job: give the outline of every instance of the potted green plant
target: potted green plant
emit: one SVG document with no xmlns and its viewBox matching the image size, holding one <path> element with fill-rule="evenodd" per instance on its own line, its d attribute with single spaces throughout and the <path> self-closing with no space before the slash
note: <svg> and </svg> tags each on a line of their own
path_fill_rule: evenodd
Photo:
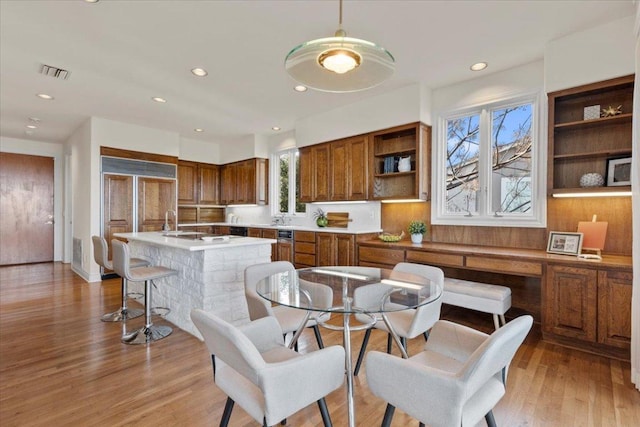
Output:
<svg viewBox="0 0 640 427">
<path fill-rule="evenodd" d="M 423 236 L 426 232 L 426 225 L 424 221 L 418 220 L 414 220 L 409 223 L 408 227 L 408 231 L 410 234 L 412 243 L 422 243 Z"/>
<path fill-rule="evenodd" d="M 328 224 L 328 219 L 326 213 L 320 208 L 315 211 L 313 215 L 315 220 L 318 227 L 326 227 Z"/>
</svg>

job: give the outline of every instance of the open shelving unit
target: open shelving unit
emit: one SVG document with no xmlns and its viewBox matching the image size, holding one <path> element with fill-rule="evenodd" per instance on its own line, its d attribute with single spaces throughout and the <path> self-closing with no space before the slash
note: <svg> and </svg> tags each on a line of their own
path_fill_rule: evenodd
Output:
<svg viewBox="0 0 640 427">
<path fill-rule="evenodd" d="M 559 91 L 548 94 L 549 109 L 548 194 L 585 193 L 601 193 L 629 191 L 631 186 L 606 186 L 608 161 L 613 159 L 631 157 L 632 149 L 632 119 L 634 74 L 618 78 Z M 603 117 L 584 120 L 584 108 L 598 104 L 600 110 L 611 106 L 616 107 L 621 106 L 622 113 L 611 117 Z M 598 173 L 605 178 L 605 187 L 580 188 L 580 178 L 587 173 Z"/>
</svg>

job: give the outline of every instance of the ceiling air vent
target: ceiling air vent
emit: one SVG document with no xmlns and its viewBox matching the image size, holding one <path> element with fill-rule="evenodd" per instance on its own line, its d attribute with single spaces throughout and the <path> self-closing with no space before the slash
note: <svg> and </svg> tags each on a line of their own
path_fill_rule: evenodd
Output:
<svg viewBox="0 0 640 427">
<path fill-rule="evenodd" d="M 70 75 L 70 71 L 59 68 L 53 66 L 42 64 L 41 66 L 40 73 L 47 76 L 53 77 L 58 79 L 67 80 Z"/>
</svg>

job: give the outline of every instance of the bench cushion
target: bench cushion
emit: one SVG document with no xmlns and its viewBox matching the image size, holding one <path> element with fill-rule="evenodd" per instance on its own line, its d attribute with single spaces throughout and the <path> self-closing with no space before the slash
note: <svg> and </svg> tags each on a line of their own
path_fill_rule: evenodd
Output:
<svg viewBox="0 0 640 427">
<path fill-rule="evenodd" d="M 511 306 L 511 289 L 507 287 L 451 278 L 445 278 L 443 297 L 443 303 L 462 307 L 488 313 L 503 315 Z"/>
</svg>

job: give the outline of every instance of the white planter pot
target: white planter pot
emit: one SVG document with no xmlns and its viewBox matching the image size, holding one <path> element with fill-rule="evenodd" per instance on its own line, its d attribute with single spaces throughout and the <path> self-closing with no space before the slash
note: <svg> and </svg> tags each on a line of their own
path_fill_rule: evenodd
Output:
<svg viewBox="0 0 640 427">
<path fill-rule="evenodd" d="M 422 243 L 423 238 L 423 234 L 411 234 L 411 239 L 412 243 Z"/>
</svg>

